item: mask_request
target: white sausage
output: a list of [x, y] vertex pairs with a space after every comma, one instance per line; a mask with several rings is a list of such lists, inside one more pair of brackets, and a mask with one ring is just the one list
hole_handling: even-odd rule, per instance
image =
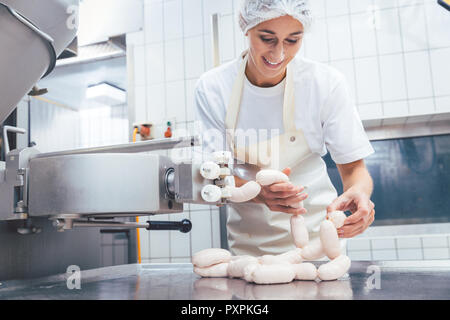
[[295, 273], [291, 264], [272, 264], [270, 265], [261, 265], [257, 266], [253, 272], [252, 277], [252, 281], [258, 284], [268, 284], [287, 283], [291, 282], [295, 277]]
[[244, 202], [248, 201], [256, 197], [260, 192], [261, 191], [261, 187], [257, 182], [253, 181], [249, 181], [240, 187], [231, 187], [231, 195], [230, 200], [237, 203]]
[[294, 243], [297, 247], [302, 248], [308, 244], [309, 240], [309, 234], [307, 229], [306, 226], [304, 217], [300, 215], [292, 215], [290, 219], [291, 231], [294, 241]]
[[334, 224], [337, 229], [342, 227], [344, 224], [346, 217], [345, 213], [341, 211], [334, 211], [328, 214], [328, 219]]
[[228, 275], [227, 271], [228, 267], [228, 263], [221, 263], [206, 267], [194, 267], [193, 272], [203, 277], [227, 277]]
[[228, 267], [228, 276], [231, 277], [240, 278], [244, 277], [244, 270], [247, 265], [250, 264], [258, 263], [258, 259], [256, 257], [248, 256], [249, 257], [244, 257], [239, 259], [233, 260], [230, 261]]
[[339, 278], [345, 274], [349, 269], [351, 265], [351, 260], [345, 255], [341, 255], [329, 262], [320, 266], [318, 269], [318, 275], [321, 280], [335, 280]]
[[202, 268], [225, 262], [229, 262], [231, 259], [231, 253], [225, 249], [217, 248], [210, 248], [199, 251], [192, 256], [192, 262], [194, 266]]
[[284, 182], [288, 182], [289, 180], [288, 176], [282, 172], [277, 170], [269, 169], [263, 169], [265, 170], [260, 170], [256, 175], [256, 182], [258, 182], [261, 186], [265, 186], [270, 185], [274, 183]]
[[248, 282], [252, 282], [253, 274], [256, 269], [261, 264], [257, 263], [251, 263], [253, 264], [248, 264], [244, 269], [244, 274], [243, 278]]
[[324, 220], [320, 226], [320, 238], [325, 253], [330, 259], [334, 259], [340, 255], [341, 251], [339, 239], [336, 228], [332, 222], [328, 220]]
[[299, 264], [293, 265], [294, 271], [296, 274], [295, 279], [300, 280], [315, 280], [317, 277], [317, 269], [314, 264], [310, 263], [303, 263]]
[[275, 257], [277, 257], [283, 261], [293, 264], [303, 263], [302, 253], [302, 249], [298, 248], [295, 249], [294, 249], [278, 255]]
[[316, 260], [320, 259], [325, 256], [325, 255], [322, 244], [319, 238], [315, 238], [315, 239], [309, 242], [306, 246], [302, 248], [302, 258], [305, 260], [310, 260], [308, 261]]
[[291, 264], [301, 263], [303, 261], [301, 253], [302, 252], [300, 248], [296, 248], [296, 249], [288, 251], [284, 253], [277, 255], [264, 255], [258, 258], [259, 263], [265, 265], [286, 263]]

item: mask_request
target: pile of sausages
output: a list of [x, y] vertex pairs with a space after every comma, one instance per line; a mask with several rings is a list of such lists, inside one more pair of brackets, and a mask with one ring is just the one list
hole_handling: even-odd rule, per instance
[[[288, 283], [294, 280], [335, 280], [341, 277], [349, 270], [351, 262], [347, 256], [342, 254], [337, 229], [343, 225], [346, 217], [342, 211], [336, 211], [328, 214], [327, 219], [322, 222], [320, 226], [319, 238], [309, 242], [309, 236], [304, 217], [300, 215], [292, 215], [290, 220], [291, 224], [291, 231], [296, 249], [277, 255], [265, 255], [260, 257], [246, 256], [232, 256], [228, 250], [216, 248], [205, 249], [193, 255], [192, 260], [195, 273], [203, 277], [222, 277], [239, 278], [258, 284], [269, 284]], [[239, 188], [234, 188], [240, 200], [247, 201], [257, 196], [262, 186], [268, 185], [279, 182], [288, 182], [288, 177], [284, 173], [274, 170], [260, 170], [256, 177], [256, 182], [251, 181]], [[320, 259], [326, 255], [331, 261], [316, 268], [314, 264], [306, 262]], [[303, 205], [299, 202], [298, 206]]]

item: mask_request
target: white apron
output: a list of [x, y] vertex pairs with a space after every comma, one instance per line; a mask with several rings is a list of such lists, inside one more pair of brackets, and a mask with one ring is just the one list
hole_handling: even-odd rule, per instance
[[[245, 77], [245, 71], [248, 59], [248, 53], [244, 58], [234, 84], [226, 116], [227, 140], [234, 155], [235, 162], [239, 160], [241, 164], [235, 164], [235, 175], [247, 180], [255, 180], [256, 173], [262, 168], [269, 168], [281, 170], [287, 167], [292, 168], [290, 180], [294, 185], [305, 186], [308, 198], [302, 202], [307, 211], [304, 215], [309, 232], [310, 240], [318, 236], [320, 223], [325, 219], [327, 206], [337, 197], [337, 193], [328, 176], [325, 163], [319, 154], [311, 152], [301, 129], [297, 129], [295, 125], [295, 107], [292, 68], [292, 61], [287, 68], [283, 107], [283, 115], [284, 133], [270, 140], [263, 141], [248, 146], [236, 144], [235, 141], [242, 141], [235, 134]], [[290, 231], [290, 214], [272, 211], [264, 204], [251, 202], [240, 204], [230, 204], [227, 222], [227, 234], [229, 246], [232, 253], [236, 255], [247, 255], [260, 256], [266, 254], [279, 254], [295, 248]], [[258, 155], [255, 162], [255, 154], [258, 150], [264, 150], [266, 157]]]

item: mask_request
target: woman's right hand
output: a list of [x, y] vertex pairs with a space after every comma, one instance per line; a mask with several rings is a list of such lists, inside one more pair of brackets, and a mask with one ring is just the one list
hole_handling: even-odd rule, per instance
[[[306, 199], [309, 196], [305, 193], [301, 193], [305, 188], [301, 186], [296, 186], [289, 182], [283, 182], [281, 183], [275, 183], [271, 185], [267, 186], [263, 186], [259, 195], [252, 200], [253, 202], [266, 204], [268, 208], [272, 211], [289, 213], [290, 214], [303, 214], [307, 212], [305, 208], [294, 208], [290, 205], [296, 205], [300, 202]], [[291, 168], [287, 168], [281, 171], [289, 176], [291, 172]]]

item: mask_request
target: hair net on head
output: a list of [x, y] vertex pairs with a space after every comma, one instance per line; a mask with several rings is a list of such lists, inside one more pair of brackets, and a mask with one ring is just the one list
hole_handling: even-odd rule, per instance
[[265, 21], [277, 18], [285, 15], [289, 15], [301, 22], [305, 30], [306, 31], [310, 26], [312, 22], [312, 17], [307, 0], [242, 0], [242, 5], [239, 16], [239, 23], [244, 35], [248, 30]]

